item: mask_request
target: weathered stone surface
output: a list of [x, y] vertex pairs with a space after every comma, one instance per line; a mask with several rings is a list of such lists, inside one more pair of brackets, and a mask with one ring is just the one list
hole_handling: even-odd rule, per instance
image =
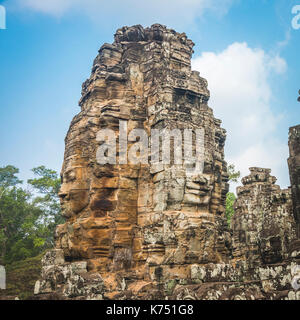
[[[115, 36], [115, 42], [111, 45], [106, 44], [102, 46], [94, 63], [91, 78], [84, 83], [80, 104], [82, 110], [73, 120], [66, 138], [66, 149], [62, 175], [63, 182], [60, 195], [67, 223], [57, 228], [57, 247], [62, 249], [68, 260], [87, 259], [89, 270], [108, 272], [127, 269], [146, 264], [181, 265], [187, 263], [224, 261], [228, 252], [221, 227], [224, 214], [224, 205], [225, 195], [228, 189], [224, 151], [225, 131], [220, 128], [220, 121], [215, 119], [211, 110], [207, 104], [209, 94], [206, 81], [196, 72], [191, 71], [191, 59], [193, 44], [184, 34], [179, 34], [160, 25], [154, 25], [150, 28], [144, 29], [140, 26], [119, 29]], [[96, 138], [97, 132], [102, 128], [114, 129], [119, 135], [119, 120], [128, 120], [128, 130], [142, 128], [148, 132], [152, 129], [194, 129], [203, 128], [205, 132], [205, 162], [203, 175], [187, 176], [185, 166], [176, 164], [162, 165], [158, 168], [151, 164], [99, 165], [96, 161], [98, 143]]]
[[[114, 44], [103, 44], [94, 62], [91, 77], [83, 84], [80, 113], [73, 119], [65, 141], [66, 145], [62, 174], [61, 203], [66, 223], [56, 228], [56, 249], [47, 253], [43, 261], [42, 277], [35, 287], [36, 298], [75, 299], [299, 299], [300, 293], [291, 287], [292, 271], [299, 261], [295, 224], [292, 208], [297, 208], [297, 195], [292, 205], [291, 190], [281, 190], [275, 184], [276, 178], [272, 177], [269, 169], [251, 168], [251, 174], [243, 179], [243, 186], [237, 190], [236, 212], [230, 231], [225, 218], [225, 202], [228, 185], [227, 165], [224, 159], [225, 130], [221, 128], [221, 121], [214, 118], [212, 110], [208, 105], [209, 93], [206, 80], [200, 77], [199, 73], [191, 70], [191, 56], [193, 52], [193, 42], [181, 34], [157, 24], [147, 28], [139, 26], [125, 27], [116, 31]], [[154, 129], [167, 130], [204, 129], [204, 172], [187, 175], [187, 166], [173, 161], [168, 164], [154, 164], [143, 158], [140, 163], [123, 164], [124, 155], [130, 152], [134, 142], [130, 141], [125, 151], [118, 146], [122, 136], [119, 127], [119, 120], [127, 121], [128, 132], [134, 129], [143, 129], [149, 133]], [[112, 130], [118, 135], [116, 164], [101, 165], [96, 161], [99, 144], [98, 131], [103, 128]], [[295, 171], [295, 153], [291, 153], [290, 168]], [[294, 145], [294, 138], [290, 138], [291, 150], [299, 150]], [[171, 143], [171, 154], [178, 151]], [[291, 185], [297, 185], [297, 177]]]
[[265, 264], [279, 263], [288, 258], [290, 245], [296, 239], [295, 222], [292, 213], [292, 201], [290, 189], [281, 191], [279, 186], [275, 185], [276, 178], [270, 175], [271, 169], [254, 168], [250, 168], [250, 175], [242, 179], [243, 186], [237, 188], [237, 199], [235, 203], [235, 214], [232, 220], [233, 238], [233, 256], [235, 260], [246, 260], [250, 266]]

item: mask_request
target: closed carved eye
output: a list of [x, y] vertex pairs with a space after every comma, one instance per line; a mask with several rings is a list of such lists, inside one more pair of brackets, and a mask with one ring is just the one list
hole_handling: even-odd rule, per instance
[[76, 175], [74, 171], [72, 170], [71, 170], [65, 173], [65, 179], [67, 183], [70, 182], [75, 181], [76, 179]]

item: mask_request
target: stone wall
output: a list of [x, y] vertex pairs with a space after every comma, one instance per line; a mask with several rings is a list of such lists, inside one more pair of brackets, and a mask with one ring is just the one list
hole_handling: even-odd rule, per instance
[[295, 223], [292, 212], [292, 204], [291, 189], [281, 190], [279, 186], [275, 184], [276, 178], [270, 175], [271, 169], [254, 168], [250, 168], [251, 174], [242, 179], [243, 186], [237, 188], [237, 199], [234, 206], [235, 212], [232, 220], [233, 240], [233, 256], [234, 260], [245, 260], [251, 266], [266, 264], [272, 264], [280, 262], [288, 258], [289, 250], [291, 243], [296, 240]]

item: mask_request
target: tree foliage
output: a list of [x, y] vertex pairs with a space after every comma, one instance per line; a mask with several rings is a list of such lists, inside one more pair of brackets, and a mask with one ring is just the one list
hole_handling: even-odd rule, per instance
[[41, 195], [34, 198], [34, 203], [43, 210], [44, 214], [44, 219], [47, 219], [48, 223], [52, 223], [55, 225], [65, 222], [64, 221], [61, 215], [61, 211], [58, 194], [61, 184], [61, 180], [56, 171], [49, 169], [43, 166], [32, 169], [32, 170], [36, 178], [27, 180], [30, 185]]
[[5, 264], [35, 256], [53, 245], [53, 236], [55, 227], [61, 220], [59, 203], [57, 194], [60, 186], [60, 181], [56, 172], [42, 167], [33, 169], [33, 173], [38, 177], [27, 182], [33, 187], [34, 192], [30, 192], [22, 186], [22, 181], [17, 178], [19, 170], [13, 166], [9, 165], [4, 167], [0, 168], [0, 263]]
[[228, 192], [226, 198], [226, 216], [228, 224], [229, 225], [230, 225], [232, 216], [234, 215], [234, 202], [236, 199], [236, 197], [234, 193], [230, 192]]
[[0, 169], [0, 188], [2, 188], [4, 189], [8, 187], [15, 186], [21, 183], [23, 182], [17, 178], [19, 177], [15, 176], [19, 173], [19, 169], [16, 168], [16, 167], [9, 165], [1, 168]]
[[240, 171], [236, 171], [235, 166], [236, 165], [231, 164], [228, 166], [229, 182], [233, 182], [237, 183], [240, 177]]
[[[234, 193], [232, 192], [228, 192], [226, 198], [226, 216], [228, 224], [230, 225], [232, 216], [234, 215], [234, 203], [236, 199], [236, 197]], [[233, 182], [236, 183], [239, 181], [240, 175], [240, 171], [236, 171], [235, 166], [232, 164], [231, 163], [228, 167], [229, 182]]]

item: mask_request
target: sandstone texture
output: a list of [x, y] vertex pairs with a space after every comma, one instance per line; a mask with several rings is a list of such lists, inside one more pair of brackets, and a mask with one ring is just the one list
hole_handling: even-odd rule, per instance
[[242, 179], [243, 186], [237, 188], [237, 199], [234, 206], [235, 212], [232, 220], [233, 240], [233, 257], [234, 261], [245, 260], [250, 267], [258, 266], [264, 264], [272, 264], [281, 262], [289, 257], [289, 250], [291, 245], [296, 239], [296, 226], [294, 218], [292, 214], [292, 203], [291, 190], [281, 190], [279, 186], [275, 184], [276, 178], [270, 174], [271, 169], [254, 168], [250, 168], [251, 174]]
[[[230, 229], [225, 218], [225, 203], [228, 186], [227, 164], [224, 159], [224, 149], [226, 133], [208, 105], [209, 93], [206, 80], [200, 77], [199, 72], [191, 71], [191, 59], [194, 44], [184, 33], [180, 34], [161, 25], [156, 24], [147, 29], [141, 26], [125, 27], [116, 31], [114, 44], [103, 44], [94, 62], [91, 77], [84, 83], [80, 102], [81, 112], [74, 117], [65, 141], [66, 145], [62, 174], [61, 203], [66, 223], [56, 228], [56, 248], [45, 255], [41, 279], [36, 283], [35, 294], [37, 299], [250, 299], [300, 299], [300, 291], [291, 286], [300, 264], [299, 227], [300, 214], [299, 199], [299, 127], [290, 130], [290, 154], [289, 163], [292, 187], [281, 191], [269, 169], [250, 168], [250, 175], [242, 179], [243, 185], [237, 189], [238, 198], [235, 204], [235, 215]], [[136, 141], [128, 139], [125, 151], [119, 145], [122, 138], [119, 120], [126, 121], [128, 133], [135, 129], [142, 129], [149, 135], [152, 129], [167, 130], [202, 129], [204, 133], [203, 146], [203, 170], [194, 174], [187, 173], [187, 163], [178, 164], [175, 159], [168, 164], [154, 163], [143, 157], [138, 163], [124, 163], [124, 158]], [[116, 164], [98, 164], [97, 154], [100, 143], [98, 133], [100, 129], [109, 129], [115, 132], [117, 138], [117, 149]], [[175, 144], [171, 143], [171, 154], [178, 154]]]

